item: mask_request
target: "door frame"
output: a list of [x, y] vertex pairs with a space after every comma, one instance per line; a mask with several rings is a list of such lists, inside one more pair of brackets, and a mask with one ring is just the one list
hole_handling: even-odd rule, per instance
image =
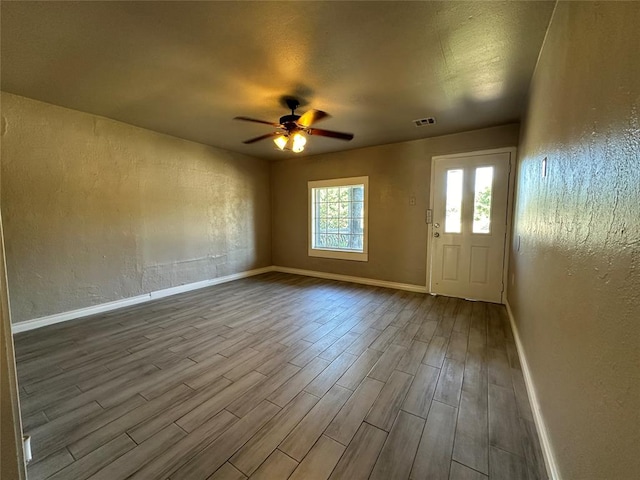
[[[501, 305], [506, 303], [508, 288], [508, 277], [510, 253], [510, 244], [512, 236], [513, 210], [515, 179], [516, 173], [517, 151], [517, 147], [506, 147], [502, 148], [482, 150], [452, 154], [432, 156], [430, 170], [430, 183], [429, 202], [428, 209], [433, 213], [434, 201], [435, 177], [435, 161], [441, 159], [457, 159], [482, 155], [506, 153], [510, 154], [509, 160], [510, 164], [508, 175], [507, 198], [507, 218], [503, 257], [503, 274], [502, 279], [503, 285], [503, 289], [501, 297]], [[426, 285], [427, 293], [434, 295], [432, 287], [432, 253], [433, 223], [432, 218], [427, 223]]]

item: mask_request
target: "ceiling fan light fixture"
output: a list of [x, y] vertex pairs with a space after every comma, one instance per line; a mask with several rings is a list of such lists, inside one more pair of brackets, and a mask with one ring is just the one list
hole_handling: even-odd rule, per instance
[[305, 134], [322, 136], [347, 141], [353, 140], [354, 134], [321, 129], [310, 127], [317, 122], [331, 116], [323, 111], [313, 109], [306, 112], [302, 115], [296, 115], [295, 110], [299, 105], [298, 101], [292, 98], [288, 98], [287, 105], [291, 110], [291, 114], [280, 117], [279, 123], [271, 122], [243, 116], [234, 117], [235, 120], [269, 125], [275, 127], [276, 131], [247, 140], [242, 143], [247, 144], [251, 144], [268, 138], [272, 139], [279, 150], [284, 151], [292, 151], [295, 153], [303, 152], [307, 141]]
[[288, 138], [284, 135], [280, 135], [282, 136], [277, 137], [273, 140], [276, 145], [280, 150], [284, 150], [288, 142]]
[[296, 133], [293, 137], [293, 142], [292, 151], [295, 153], [299, 153], [303, 151], [307, 140], [304, 136], [299, 133]]

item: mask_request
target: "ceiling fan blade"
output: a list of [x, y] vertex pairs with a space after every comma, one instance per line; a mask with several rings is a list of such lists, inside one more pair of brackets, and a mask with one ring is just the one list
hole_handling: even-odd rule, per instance
[[311, 135], [323, 136], [348, 141], [352, 140], [354, 137], [354, 135], [350, 133], [339, 132], [321, 129], [308, 128], [307, 132]]
[[275, 137], [283, 134], [279, 132], [273, 132], [267, 134], [256, 137], [243, 142], [245, 144], [249, 144], [254, 143], [271, 137]]
[[239, 120], [244, 121], [258, 123], [264, 124], [276, 127], [280, 127], [281, 126], [279, 123], [275, 123], [257, 119], [249, 118], [251, 117], [237, 116], [239, 117], [234, 117], [235, 120]]
[[297, 123], [304, 127], [309, 127], [313, 124], [325, 118], [330, 117], [330, 115], [323, 111], [313, 109], [306, 112], [298, 119]]

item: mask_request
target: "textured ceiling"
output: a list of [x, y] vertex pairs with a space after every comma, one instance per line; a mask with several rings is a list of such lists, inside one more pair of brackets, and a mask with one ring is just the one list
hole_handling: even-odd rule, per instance
[[[304, 154], [314, 154], [422, 138], [517, 121], [522, 114], [529, 83], [555, 2], [136, 2], [2, 2], [1, 8], [1, 88], [5, 91], [99, 115], [179, 137], [264, 158], [279, 158], [294, 154], [277, 151], [270, 140], [245, 146], [241, 141], [271, 131], [269, 126], [234, 121], [233, 116], [242, 115], [274, 121], [288, 112], [279, 101], [283, 95], [299, 96], [304, 107], [328, 111], [333, 116], [316, 125], [320, 128], [353, 132], [356, 138], [350, 142], [318, 137], [310, 138]], [[436, 125], [415, 128], [411, 120], [435, 115]]]

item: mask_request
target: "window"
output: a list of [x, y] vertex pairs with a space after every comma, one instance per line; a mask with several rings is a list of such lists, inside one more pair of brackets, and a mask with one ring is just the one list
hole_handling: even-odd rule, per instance
[[461, 233], [462, 203], [463, 177], [463, 170], [459, 169], [447, 170], [446, 187], [446, 192], [445, 233]]
[[491, 213], [493, 170], [493, 166], [476, 168], [475, 183], [474, 208], [473, 229], [473, 233], [486, 234], [490, 234], [491, 218]]
[[368, 176], [316, 181], [308, 181], [310, 222], [309, 227], [309, 256], [362, 261], [368, 261], [368, 244], [367, 240], [368, 228]]

